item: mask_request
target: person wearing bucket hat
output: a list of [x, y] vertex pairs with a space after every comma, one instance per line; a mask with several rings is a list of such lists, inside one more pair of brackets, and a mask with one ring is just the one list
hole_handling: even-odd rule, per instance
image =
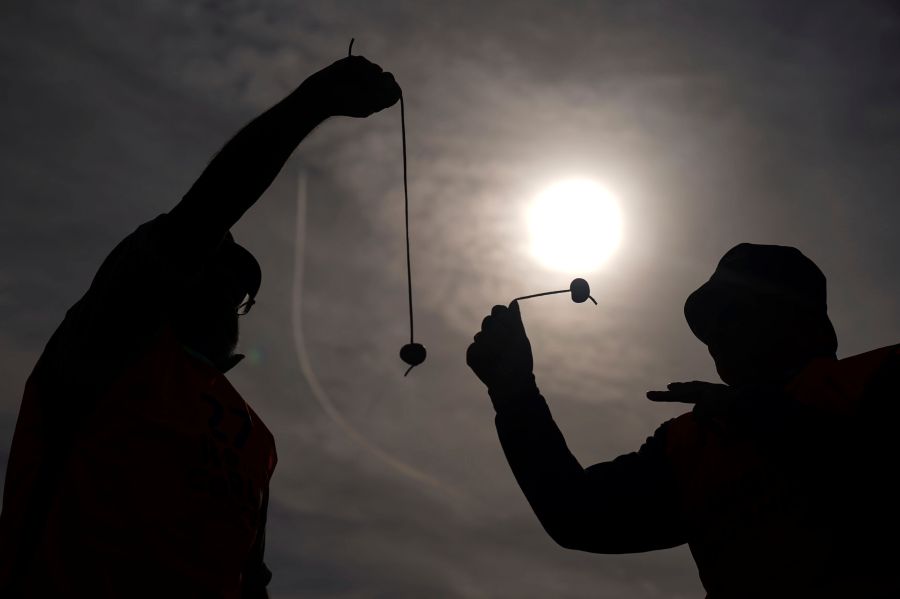
[[145, 223], [119, 243], [102, 264], [86, 293], [69, 311], [49, 341], [26, 384], [10, 454], [0, 520], [0, 597], [265, 597], [270, 574], [263, 561], [269, 481], [277, 460], [272, 434], [223, 375], [237, 363], [238, 318], [252, 308], [261, 284], [261, 265], [229, 232], [272, 182], [296, 146], [321, 122], [332, 116], [366, 117], [398, 102], [401, 92], [392, 75], [360, 56], [347, 57], [310, 76], [287, 97], [239, 131], [211, 161], [186, 195], [170, 212]]
[[796, 248], [783, 246], [742, 243], [729, 250], [721, 259], [710, 279], [688, 297], [684, 309], [686, 319], [694, 335], [707, 345], [723, 381], [730, 384], [773, 382], [787, 379], [810, 360], [819, 357], [834, 357], [837, 349], [837, 337], [827, 314], [826, 279], [820, 269]]
[[663, 423], [637, 451], [584, 468], [570, 452], [535, 381], [530, 344], [517, 305], [495, 306], [467, 351], [467, 363], [486, 386], [495, 409], [498, 436], [512, 472], [546, 532], [562, 547], [597, 553], [633, 553], [689, 545], [708, 597], [900, 597], [900, 582], [894, 574], [900, 536], [900, 493], [891, 475], [900, 456], [894, 429], [900, 417], [900, 344], [837, 360], [837, 338], [827, 313], [825, 276], [813, 262], [793, 247], [741, 243], [723, 255], [711, 277], [689, 296], [683, 309], [690, 329], [708, 348], [724, 384], [697, 381], [669, 384], [666, 391], [648, 391], [648, 399], [660, 402], [682, 402], [693, 406], [689, 412]]

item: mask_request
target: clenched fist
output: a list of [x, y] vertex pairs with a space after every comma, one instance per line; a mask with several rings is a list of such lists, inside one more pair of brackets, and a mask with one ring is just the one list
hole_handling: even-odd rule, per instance
[[399, 100], [401, 93], [399, 86], [390, 72], [386, 72], [378, 65], [360, 56], [353, 55], [339, 60], [309, 77], [303, 84], [318, 107], [323, 117], [337, 116], [365, 117], [393, 105]]
[[510, 396], [523, 389], [533, 388], [533, 360], [531, 347], [522, 322], [518, 303], [514, 301], [509, 306], [495, 305], [490, 313], [482, 322], [481, 329], [474, 337], [474, 341], [468, 348], [466, 358], [468, 365], [488, 388], [495, 403], [502, 397]]

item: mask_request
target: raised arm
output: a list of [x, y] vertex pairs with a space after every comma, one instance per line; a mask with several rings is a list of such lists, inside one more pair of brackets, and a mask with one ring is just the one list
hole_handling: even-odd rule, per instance
[[313, 128], [330, 116], [364, 117], [394, 104], [401, 95], [393, 76], [362, 57], [354, 56], [340, 60], [309, 77], [288, 96], [240, 130], [213, 159], [179, 204], [169, 213], [139, 227], [127, 237], [105, 259], [84, 296], [70, 311], [45, 351], [45, 362], [53, 361], [64, 375], [56, 378], [77, 386], [105, 384], [137, 348], [142, 348], [170, 318], [173, 307], [181, 303], [184, 286], [195, 281], [198, 270], [219, 245], [228, 230], [253, 205], [277, 175], [293, 150]]
[[259, 198], [270, 185], [298, 144], [320, 123], [331, 116], [366, 117], [396, 103], [400, 96], [400, 89], [391, 73], [360, 56], [351, 56], [338, 61], [309, 77], [284, 99], [246, 125], [215, 156], [181, 201], [170, 213], [173, 225], [203, 247], [214, 248], [226, 233]]
[[570, 451], [534, 381], [530, 347], [516, 302], [509, 307], [495, 306], [467, 352], [467, 363], [486, 385], [497, 413], [496, 422], [500, 442], [515, 477], [536, 515], [549, 535], [562, 547], [599, 553], [630, 553], [672, 547], [686, 542], [674, 480], [664, 453], [665, 424], [639, 451], [584, 469]]

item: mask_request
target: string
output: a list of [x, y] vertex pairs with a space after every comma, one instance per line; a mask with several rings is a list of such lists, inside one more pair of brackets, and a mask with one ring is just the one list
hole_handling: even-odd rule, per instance
[[345, 436], [375, 458], [400, 473], [438, 491], [443, 497], [450, 496], [458, 500], [469, 499], [457, 489], [409, 464], [402, 459], [381, 448], [353, 425], [343, 414], [315, 372], [306, 342], [304, 322], [302, 317], [304, 309], [303, 303], [304, 299], [306, 247], [308, 237], [307, 206], [307, 182], [305, 172], [302, 168], [298, 174], [296, 194], [296, 223], [291, 312], [291, 316], [295, 354], [313, 400]]
[[[410, 343], [414, 343], [414, 329], [413, 306], [411, 275], [410, 241], [409, 230], [409, 204], [408, 191], [407, 168], [407, 152], [405, 122], [405, 112], [404, 99], [401, 91], [400, 100], [403, 171], [404, 199], [405, 229], [406, 252], [408, 291], [408, 298], [410, 329]], [[411, 367], [406, 373], [407, 375]]]
[[549, 295], [562, 293], [566, 293], [570, 291], [568, 288], [563, 290], [553, 291], [540, 293], [529, 295], [517, 297], [512, 301], [517, 301], [531, 298]]
[[[408, 304], [410, 328], [410, 345], [414, 344], [414, 323], [412, 290], [411, 261], [409, 226], [409, 208], [407, 150], [405, 120], [405, 106], [402, 90], [400, 95], [401, 121], [402, 153], [404, 198], [404, 217], [406, 252], [407, 280], [408, 294]], [[348, 57], [352, 55], [352, 50], [355, 38], [351, 38], [348, 50]], [[411, 365], [404, 374], [406, 377], [415, 365]]]
[[[563, 289], [565, 290], [552, 291], [522, 296], [515, 298], [511, 301], [516, 301], [538, 297], [550, 295], [570, 292], [570, 289]], [[597, 301], [593, 297], [589, 295], [588, 298], [592, 301], [594, 305], [598, 305]]]

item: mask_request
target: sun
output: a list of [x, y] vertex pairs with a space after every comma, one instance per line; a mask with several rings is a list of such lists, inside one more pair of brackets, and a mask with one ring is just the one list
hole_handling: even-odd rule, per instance
[[588, 273], [598, 270], [619, 245], [622, 235], [622, 217], [617, 201], [604, 187], [589, 179], [572, 179], [555, 183], [537, 195], [528, 212], [528, 222], [531, 238], [531, 253], [542, 265], [555, 270], [571, 274]]

